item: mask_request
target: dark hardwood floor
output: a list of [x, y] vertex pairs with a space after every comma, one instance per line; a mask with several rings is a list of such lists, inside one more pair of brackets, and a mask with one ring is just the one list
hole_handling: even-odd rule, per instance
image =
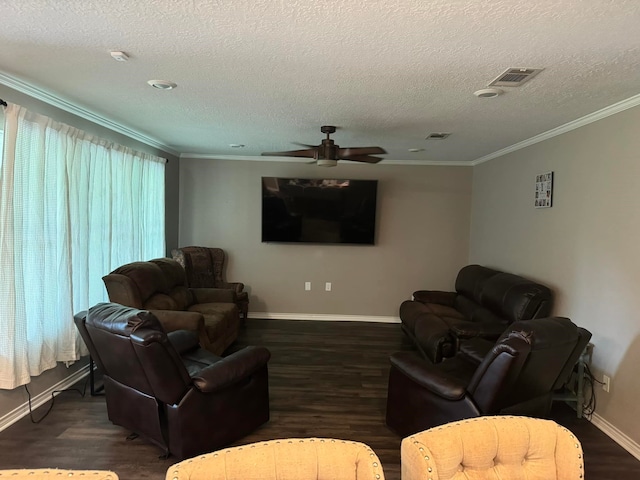
[[[269, 365], [271, 409], [271, 421], [238, 443], [242, 444], [276, 438], [316, 436], [355, 440], [369, 444], [379, 456], [388, 480], [398, 480], [400, 476], [400, 439], [385, 426], [384, 419], [387, 381], [389, 368], [388, 358], [391, 353], [411, 348], [397, 324], [263, 320], [250, 319], [235, 348], [251, 344], [267, 346], [273, 354]], [[82, 397], [74, 392], [66, 392], [56, 397], [54, 409], [40, 424], [34, 424], [26, 417], [0, 433], [0, 468], [33, 468], [46, 467], [113, 470], [124, 480], [144, 478], [163, 480], [168, 467], [176, 461], [172, 458], [160, 459], [160, 450], [141, 439], [127, 440], [128, 431], [113, 425], [107, 419], [104, 397]], [[559, 403], [554, 406], [552, 418], [572, 430], [581, 441], [585, 452], [586, 478], [627, 480], [640, 478], [640, 462], [586, 420], [576, 418], [575, 413], [565, 405]], [[35, 412], [36, 419], [48, 407], [44, 406]]]

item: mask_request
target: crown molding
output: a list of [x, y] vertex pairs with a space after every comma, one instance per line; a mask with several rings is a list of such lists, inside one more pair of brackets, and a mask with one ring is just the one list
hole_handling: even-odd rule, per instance
[[179, 152], [168, 146], [156, 139], [148, 136], [121, 124], [100, 115], [82, 107], [76, 105], [5, 73], [0, 72], [0, 82], [6, 86], [43, 102], [87, 120], [150, 146], [179, 157]]
[[[184, 153], [180, 155], [180, 160], [193, 160], [197, 159], [212, 160], [237, 160], [267, 162], [283, 162], [294, 163], [313, 164], [312, 160], [308, 158], [298, 157], [258, 156], [223, 155], [211, 154], [189, 153]], [[466, 167], [473, 165], [469, 162], [430, 161], [428, 160], [398, 160], [384, 159], [376, 165], [399, 166], [461, 166]], [[371, 165], [363, 162], [355, 162], [345, 161], [350, 165]]]
[[471, 161], [470, 165], [475, 166], [488, 161], [541, 142], [595, 122], [633, 107], [640, 105], [640, 94], [634, 96], [614, 104], [575, 120], [535, 136], [523, 141]]

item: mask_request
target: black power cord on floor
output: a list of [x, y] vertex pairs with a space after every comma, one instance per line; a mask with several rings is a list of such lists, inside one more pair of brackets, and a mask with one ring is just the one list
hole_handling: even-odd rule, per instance
[[584, 364], [584, 379], [583, 377], [584, 385], [583, 390], [584, 394], [583, 401], [583, 414], [587, 419], [591, 420], [591, 418], [596, 409], [596, 405], [595, 384], [603, 385], [603, 382], [597, 380], [591, 371], [588, 364]]
[[34, 418], [32, 406], [32, 400], [31, 395], [28, 388], [25, 383], [24, 387], [28, 396], [29, 415], [32, 423], [37, 424], [46, 418], [53, 408], [55, 402], [55, 398], [56, 394], [64, 393], [69, 392], [76, 392], [84, 398], [85, 396], [88, 379], [84, 383], [82, 390], [75, 388], [71, 388], [63, 390], [56, 390], [52, 391], [51, 395], [51, 399], [49, 407], [45, 413], [37, 420]]

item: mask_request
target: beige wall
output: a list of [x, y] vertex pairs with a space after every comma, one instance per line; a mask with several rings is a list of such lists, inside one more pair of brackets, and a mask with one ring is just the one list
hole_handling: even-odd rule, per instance
[[[244, 282], [251, 291], [250, 312], [372, 316], [397, 317], [399, 304], [419, 288], [452, 288], [457, 269], [467, 263], [471, 196], [471, 167], [386, 166], [382, 165], [341, 165], [328, 169], [300, 163], [182, 159], [180, 173], [180, 245], [218, 246], [226, 250], [229, 258], [227, 280]], [[261, 176], [373, 179], [379, 180], [378, 195], [377, 238], [374, 246], [301, 245], [261, 243]], [[312, 291], [304, 291], [304, 281], [312, 281]], [[324, 292], [324, 282], [332, 282], [332, 292]]]
[[[177, 157], [157, 149], [79, 117], [0, 84], [0, 98], [8, 102], [18, 104], [33, 111], [88, 132], [99, 137], [107, 139], [125, 146], [169, 159], [166, 169], [165, 178], [166, 202], [165, 216], [167, 249], [176, 248], [178, 236], [178, 187], [179, 163]], [[58, 382], [65, 378], [87, 362], [76, 362], [72, 368], [68, 369], [60, 364], [57, 368], [47, 371], [35, 378], [28, 386], [32, 396], [39, 394]], [[27, 400], [27, 395], [23, 386], [11, 391], [0, 389], [0, 419], [5, 415], [21, 405]]]
[[[612, 377], [610, 394], [597, 388], [598, 414], [636, 442], [640, 442], [640, 384], [635, 370], [640, 363], [640, 323], [637, 297], [640, 290], [640, 257], [638, 250], [640, 235], [640, 195], [637, 188], [640, 175], [640, 107], [636, 107], [565, 134], [474, 167], [470, 261], [525, 275], [547, 284], [555, 290], [557, 298], [555, 314], [566, 316], [593, 333], [594, 352], [593, 367], [599, 377], [603, 372]], [[554, 170], [553, 208], [535, 210], [533, 203], [535, 175]]]

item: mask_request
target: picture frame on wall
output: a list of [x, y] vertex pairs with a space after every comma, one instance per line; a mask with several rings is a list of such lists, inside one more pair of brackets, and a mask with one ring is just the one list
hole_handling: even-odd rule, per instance
[[535, 191], [535, 199], [534, 204], [535, 208], [548, 208], [552, 207], [553, 189], [553, 170], [536, 176]]

